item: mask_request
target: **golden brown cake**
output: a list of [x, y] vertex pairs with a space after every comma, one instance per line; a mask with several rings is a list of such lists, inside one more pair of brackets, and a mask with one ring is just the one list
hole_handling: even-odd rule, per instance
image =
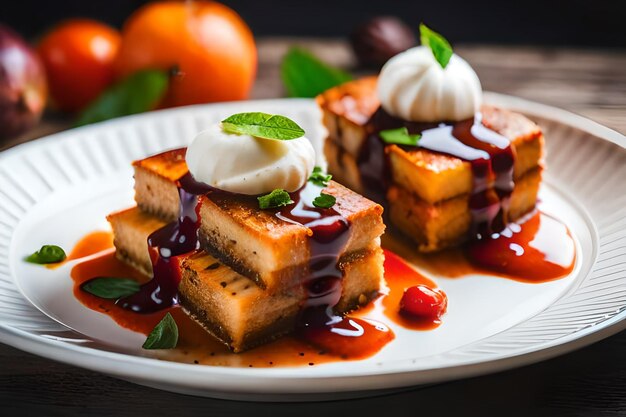
[[[237, 353], [278, 337], [293, 330], [300, 314], [311, 295], [306, 283], [312, 276], [312, 228], [278, 218], [275, 210], [261, 210], [256, 197], [210, 190], [194, 199], [197, 203], [195, 212], [199, 215], [197, 234], [201, 245], [200, 249], [172, 258], [181, 272], [178, 288], [178, 299], [182, 307], [211, 333]], [[187, 172], [184, 149], [177, 149], [134, 162], [137, 207], [110, 214], [107, 218], [112, 227], [118, 258], [148, 275], [152, 275], [156, 252], [149, 249], [149, 235], [177, 222], [180, 209], [179, 185]], [[332, 307], [336, 314], [342, 314], [367, 303], [377, 295], [383, 275], [383, 253], [380, 247], [380, 236], [384, 230], [381, 206], [332, 181], [323, 191], [335, 197], [334, 212], [348, 223], [345, 239], [332, 263], [341, 280], [339, 301]]]
[[[408, 147], [391, 144], [385, 146], [384, 151], [389, 174], [386, 196], [391, 223], [410, 236], [421, 251], [433, 251], [456, 245], [466, 240], [471, 221], [469, 201], [474, 179], [470, 162], [447, 154], [416, 147]], [[335, 87], [317, 97], [317, 102], [323, 112], [322, 120], [329, 133], [324, 148], [330, 172], [335, 179], [359, 193], [368, 194], [368, 186], [358, 165], [364, 151], [368, 137], [373, 131], [371, 119], [380, 106], [376, 96], [376, 77], [368, 77]], [[483, 105], [480, 110], [484, 126], [509, 139], [514, 157], [513, 176], [515, 187], [511, 197], [507, 214], [507, 221], [513, 221], [534, 208], [541, 176], [544, 139], [540, 129], [536, 124], [520, 114], [490, 106]]]
[[[302, 285], [295, 285], [281, 293], [271, 294], [258, 286], [251, 280], [234, 271], [203, 251], [198, 251], [181, 258], [182, 277], [179, 287], [180, 305], [187, 311], [211, 333], [230, 347], [236, 353], [274, 339], [292, 330], [306, 295]], [[343, 275], [343, 287], [340, 301], [335, 307], [336, 313], [344, 313], [367, 303], [376, 295], [383, 275], [382, 264], [382, 251], [379, 246], [360, 252], [344, 258], [338, 265]], [[148, 235], [163, 226], [165, 222], [134, 207], [107, 216], [113, 230], [118, 257], [149, 275], [152, 271], [147, 242]]]

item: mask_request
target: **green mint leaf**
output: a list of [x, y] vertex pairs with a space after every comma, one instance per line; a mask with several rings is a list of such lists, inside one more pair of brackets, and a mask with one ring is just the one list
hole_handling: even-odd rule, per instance
[[339, 69], [332, 67], [321, 61], [309, 52], [301, 48], [292, 47], [283, 58], [280, 69], [281, 73], [281, 78], [289, 96], [292, 97], [299, 97], [312, 98], [333, 87], [353, 79], [351, 75]]
[[379, 134], [385, 143], [389, 144], [393, 144], [411, 146], [416, 146], [421, 136], [420, 134], [411, 135], [406, 127], [402, 127], [400, 128], [380, 131]]
[[233, 115], [225, 119], [221, 122], [222, 128], [226, 133], [239, 134], [245, 134], [260, 138], [280, 140], [289, 140], [298, 138], [303, 136], [305, 132], [299, 125], [287, 117], [258, 112], [242, 113]]
[[322, 208], [329, 208], [333, 206], [336, 202], [336, 198], [333, 196], [328, 194], [322, 193], [320, 193], [320, 195], [314, 199], [312, 203], [315, 207]]
[[41, 249], [26, 257], [25, 261], [32, 263], [39, 264], [44, 264], [57, 263], [62, 261], [66, 259], [66, 254], [64, 250], [60, 247], [55, 245], [43, 245]]
[[155, 327], [148, 336], [142, 347], [144, 349], [171, 349], [176, 347], [178, 340], [178, 328], [176, 323], [169, 311], [160, 322]]
[[313, 183], [314, 184], [319, 186], [326, 187], [331, 179], [332, 175], [324, 173], [320, 167], [316, 166], [314, 168], [312, 173], [308, 180], [308, 181]]
[[422, 23], [421, 23], [419, 28], [420, 30], [420, 36], [421, 44], [424, 45], [429, 46], [436, 60], [437, 60], [441, 67], [445, 69], [449, 62], [453, 54], [452, 47], [446, 39], [438, 33], [432, 30]]
[[275, 189], [270, 193], [263, 196], [257, 197], [259, 203], [259, 207], [262, 209], [275, 208], [288, 205], [294, 203], [289, 194], [285, 190], [281, 189]]
[[106, 120], [117, 117], [139, 113], [154, 109], [166, 93], [169, 83], [169, 73], [161, 70], [144, 70], [133, 74], [125, 79], [107, 89], [81, 113], [75, 125], [80, 126]]
[[98, 277], [88, 281], [81, 285], [81, 289], [100, 298], [109, 299], [117, 299], [123, 297], [129, 296], [138, 292], [140, 288], [140, 284], [132, 279], [107, 277]]

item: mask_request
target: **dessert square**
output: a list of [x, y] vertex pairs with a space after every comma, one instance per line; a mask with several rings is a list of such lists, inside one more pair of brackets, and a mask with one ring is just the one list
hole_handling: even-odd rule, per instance
[[[239, 274], [204, 251], [197, 251], [183, 256], [178, 259], [182, 273], [179, 288], [180, 305], [187, 311], [211, 333], [227, 345], [235, 352], [240, 352], [276, 338], [293, 330], [298, 315], [307, 296], [303, 285], [298, 284], [280, 293], [271, 294], [261, 288], [253, 281]], [[152, 269], [147, 244], [148, 235], [166, 225], [164, 221], [137, 208], [133, 208], [108, 215], [114, 234], [118, 258], [149, 275]], [[382, 262], [382, 251], [379, 246], [369, 250], [356, 253], [339, 262], [338, 267], [343, 274], [341, 299], [334, 309], [336, 313], [344, 313], [367, 303], [376, 295], [383, 275]]]
[[[459, 244], [466, 240], [472, 217], [468, 202], [474, 186], [474, 176], [471, 163], [454, 156], [419, 147], [411, 147], [390, 144], [383, 145], [384, 153], [381, 158], [387, 166], [386, 191], [382, 193], [387, 197], [388, 211], [391, 222], [414, 240], [421, 251], [435, 251]], [[368, 152], [367, 138], [376, 132], [373, 120], [380, 106], [376, 90], [376, 77], [368, 77], [340, 85], [325, 92], [317, 97], [317, 102], [322, 111], [322, 121], [329, 134], [324, 146], [329, 171], [336, 179], [357, 192], [368, 195], [368, 179], [363, 177], [359, 164], [364, 152]], [[514, 188], [506, 217], [506, 221], [513, 221], [534, 209], [543, 163], [544, 138], [539, 127], [523, 115], [491, 106], [484, 105], [480, 107], [481, 124], [508, 139], [514, 156], [512, 173]], [[487, 189], [494, 189], [494, 178], [488, 178]]]

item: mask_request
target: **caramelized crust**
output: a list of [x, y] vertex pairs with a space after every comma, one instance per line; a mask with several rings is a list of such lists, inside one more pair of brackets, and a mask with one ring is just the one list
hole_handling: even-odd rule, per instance
[[316, 100], [322, 111], [322, 122], [328, 132], [328, 138], [336, 142], [344, 150], [356, 159], [368, 133], [367, 122], [379, 106], [379, 102], [375, 93], [376, 77], [369, 77], [352, 81], [330, 89], [318, 96]]
[[151, 156], [147, 158], [135, 161], [131, 164], [136, 168], [141, 168], [170, 181], [174, 182], [181, 178], [188, 170], [185, 160], [186, 148], [181, 148], [167, 151]]
[[482, 122], [484, 126], [499, 133], [499, 134], [512, 140], [515, 146], [519, 146], [522, 141], [531, 141], [542, 135], [540, 127], [529, 119], [521, 114], [504, 109], [491, 106], [481, 105]]
[[324, 110], [324, 114], [328, 113], [342, 118], [355, 126], [361, 126], [365, 125], [371, 116], [376, 110], [380, 104], [376, 94], [377, 76], [370, 76], [342, 84], [328, 90], [316, 97], [317, 105]]

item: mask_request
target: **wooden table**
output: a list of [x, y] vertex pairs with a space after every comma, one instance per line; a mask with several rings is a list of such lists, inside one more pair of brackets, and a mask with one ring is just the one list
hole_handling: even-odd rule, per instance
[[[398, 414], [448, 415], [599, 416], [626, 415], [626, 331], [586, 348], [542, 363], [495, 374], [366, 399], [308, 404], [282, 404], [246, 403], [191, 397], [146, 388], [81, 369], [34, 356], [0, 344], [0, 414], [5, 415], [78, 415], [179, 416], [183, 415], [230, 416], [242, 415], [303, 416]], [[511, 94], [560, 107], [581, 114], [624, 133], [626, 129], [626, 51], [572, 50], [517, 47], [462, 46], [456, 50], [476, 68], [485, 90]], [[287, 46], [294, 42], [308, 47], [329, 62], [350, 68], [354, 60], [345, 44], [338, 41], [266, 39], [259, 42], [259, 75], [253, 94], [255, 98], [279, 97], [283, 94], [278, 76], [278, 63]], [[67, 127], [69, 120], [50, 116], [28, 134], [0, 146], [6, 148]]]

